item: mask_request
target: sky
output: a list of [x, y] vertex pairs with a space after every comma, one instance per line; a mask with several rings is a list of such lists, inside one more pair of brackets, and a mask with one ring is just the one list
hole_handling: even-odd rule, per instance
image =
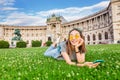
[[46, 25], [46, 21], [53, 13], [57, 15], [58, 16], [63, 16], [68, 22], [71, 21], [79, 19], [89, 15], [94, 14], [94, 13], [104, 9], [108, 6], [110, 1], [108, 0], [0, 0], [0, 24], [9, 25], [27, 26], [39, 26]]

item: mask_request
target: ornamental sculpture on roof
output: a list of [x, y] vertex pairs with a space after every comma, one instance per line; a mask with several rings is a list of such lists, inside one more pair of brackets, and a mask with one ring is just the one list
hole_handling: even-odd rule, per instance
[[60, 18], [60, 16], [56, 16], [55, 14], [51, 14], [53, 15], [49, 18], [47, 18], [47, 22], [52, 22], [61, 21]]

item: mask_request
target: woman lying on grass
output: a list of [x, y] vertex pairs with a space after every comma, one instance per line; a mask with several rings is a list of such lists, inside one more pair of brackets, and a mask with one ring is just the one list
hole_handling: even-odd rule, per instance
[[[100, 63], [86, 62], [85, 61], [85, 54], [86, 50], [85, 45], [84, 38], [82, 34], [82, 31], [78, 30], [80, 29], [75, 28], [73, 29], [69, 32], [68, 39], [67, 41], [60, 42], [57, 47], [56, 45], [59, 41], [59, 37], [56, 42], [55, 42], [48, 48], [44, 54], [46, 56], [50, 56], [54, 58], [59, 60], [60, 59], [64, 59], [66, 62], [67, 63], [71, 65], [83, 66], [87, 66], [91, 68], [94, 68], [98, 66], [99, 64]], [[77, 60], [77, 64], [76, 62], [73, 62], [73, 60]]]

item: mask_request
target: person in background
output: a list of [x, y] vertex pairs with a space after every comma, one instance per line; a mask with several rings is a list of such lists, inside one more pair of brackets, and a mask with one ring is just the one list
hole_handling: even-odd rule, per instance
[[[95, 68], [96, 67], [101, 63], [97, 62], [99, 63], [87, 62], [85, 62], [85, 54], [86, 50], [85, 46], [84, 37], [82, 33], [82, 31], [77, 28], [73, 28], [73, 29], [69, 31], [68, 38], [68, 40], [65, 40], [59, 43], [60, 37], [54, 42], [53, 43], [46, 51], [44, 54], [45, 56], [49, 56], [59, 60], [65, 60], [67, 64], [71, 65], [75, 65], [83, 67], [81, 66], [87, 66], [91, 68]], [[77, 63], [75, 61], [76, 59]]]

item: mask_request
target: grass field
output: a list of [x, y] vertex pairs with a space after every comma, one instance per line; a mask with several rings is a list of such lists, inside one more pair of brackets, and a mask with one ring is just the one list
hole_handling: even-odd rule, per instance
[[87, 67], [79, 67], [66, 64], [65, 61], [59, 61], [49, 57], [45, 57], [43, 54], [47, 48], [24, 48], [6, 49], [0, 49], [0, 80], [120, 80], [120, 44], [115, 44], [117, 45], [95, 45], [87, 46], [86, 61], [93, 61], [99, 59], [101, 59], [105, 61], [105, 62], [100, 64], [97, 68], [93, 68], [91, 69]]

